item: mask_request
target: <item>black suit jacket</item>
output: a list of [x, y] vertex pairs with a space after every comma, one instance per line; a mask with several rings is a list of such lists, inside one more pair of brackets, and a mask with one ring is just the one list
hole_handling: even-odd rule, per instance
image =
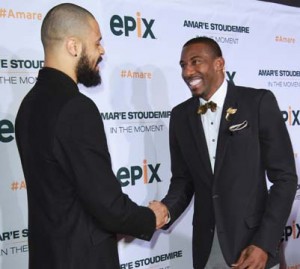
[[[172, 220], [169, 225], [173, 223], [185, 209], [194, 194], [193, 241], [193, 260], [195, 268], [204, 268], [210, 253], [215, 225], [217, 230], [221, 248], [225, 259], [229, 265], [236, 262], [241, 252], [246, 246], [253, 244], [263, 249], [269, 253], [268, 268], [278, 262], [278, 247], [293, 201], [297, 184], [297, 178], [295, 169], [294, 156], [289, 136], [282, 116], [274, 96], [270, 91], [239, 87], [229, 84], [223, 110], [219, 131], [214, 174], [212, 171], [201, 118], [196, 112], [199, 105], [199, 99], [193, 97], [174, 108], [171, 115], [170, 124], [170, 143], [172, 178], [168, 193], [163, 201], [169, 209]], [[247, 126], [240, 131], [230, 131], [229, 127], [243, 122], [247, 120]], [[230, 122], [225, 119], [226, 111], [229, 107], [236, 108], [237, 112], [232, 116]], [[269, 194], [265, 177], [266, 173], [272, 184]]]
[[150, 209], [136, 205], [127, 195], [123, 194], [119, 183], [113, 173], [102, 120], [96, 105], [88, 98], [79, 92], [77, 85], [68, 76], [54, 69], [45, 68], [40, 71], [37, 83], [24, 99], [17, 114], [16, 123], [16, 138], [27, 186], [29, 214], [29, 269], [106, 269], [119, 268], [116, 233], [126, 234], [146, 240], [150, 240], [155, 229], [155, 216]]

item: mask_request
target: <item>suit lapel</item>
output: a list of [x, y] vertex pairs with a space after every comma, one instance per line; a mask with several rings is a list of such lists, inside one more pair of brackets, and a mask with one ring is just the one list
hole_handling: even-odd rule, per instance
[[188, 117], [190, 126], [192, 131], [193, 137], [195, 140], [201, 161], [203, 163], [206, 170], [206, 175], [209, 175], [209, 177], [204, 176], [203, 178], [211, 187], [211, 180], [212, 172], [209, 155], [206, 141], [203, 127], [201, 119], [201, 115], [197, 114], [197, 110], [199, 105], [199, 99], [197, 98], [193, 98], [192, 100], [193, 104], [189, 107], [188, 112], [189, 116]]
[[226, 150], [229, 138], [231, 134], [229, 130], [229, 127], [233, 124], [235, 116], [236, 115], [231, 115], [230, 120], [230, 121], [226, 120], [226, 112], [229, 107], [238, 109], [238, 103], [235, 88], [236, 87], [232, 84], [228, 83], [228, 88], [223, 108], [220, 125], [218, 137], [218, 142], [216, 152], [216, 159], [214, 172], [215, 178], [217, 178], [219, 174], [221, 166], [222, 166], [223, 160]]

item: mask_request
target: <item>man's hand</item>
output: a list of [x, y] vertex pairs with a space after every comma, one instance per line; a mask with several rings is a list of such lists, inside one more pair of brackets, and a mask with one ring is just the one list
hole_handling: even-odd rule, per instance
[[148, 206], [154, 213], [156, 217], [156, 229], [159, 229], [165, 225], [168, 221], [169, 217], [169, 213], [167, 207], [162, 203], [158, 201], [154, 200], [154, 201], [149, 202], [149, 206]]
[[245, 269], [243, 268], [252, 269], [263, 269], [265, 268], [268, 257], [268, 255], [265, 251], [258, 247], [254, 245], [250, 245], [245, 249], [242, 252], [237, 262], [236, 263], [231, 265], [233, 269]]

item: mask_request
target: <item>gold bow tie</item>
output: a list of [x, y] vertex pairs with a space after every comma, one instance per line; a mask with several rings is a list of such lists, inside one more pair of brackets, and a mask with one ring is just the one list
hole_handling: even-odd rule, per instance
[[210, 109], [211, 109], [212, 112], [215, 112], [217, 107], [217, 104], [211, 101], [204, 104], [205, 105], [200, 105], [197, 111], [197, 114], [205, 114], [209, 108]]

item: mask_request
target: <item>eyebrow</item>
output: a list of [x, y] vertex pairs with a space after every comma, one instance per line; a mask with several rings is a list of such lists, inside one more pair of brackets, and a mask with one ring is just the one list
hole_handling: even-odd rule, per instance
[[[192, 58], [188, 60], [193, 60], [197, 58], [201, 58], [201, 57], [197, 55], [197, 56], [190, 57]], [[185, 62], [182, 60], [180, 60], [179, 64], [181, 65], [181, 64]]]
[[101, 39], [102, 41], [102, 36], [101, 36], [94, 42], [96, 43], [100, 43]]
[[193, 60], [197, 58], [201, 58], [201, 57], [197, 55], [190, 58], [192, 59], [189, 60]]

